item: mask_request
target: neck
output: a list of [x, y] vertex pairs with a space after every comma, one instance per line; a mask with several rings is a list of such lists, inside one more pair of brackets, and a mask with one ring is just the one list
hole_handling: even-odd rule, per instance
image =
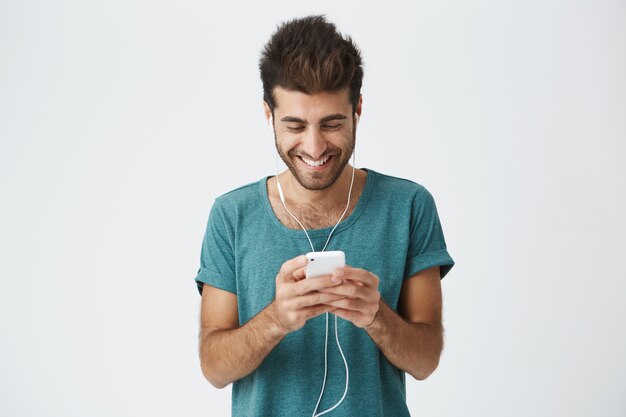
[[[346, 164], [341, 174], [331, 186], [321, 190], [310, 190], [303, 187], [295, 178], [288, 169], [280, 174], [280, 181], [286, 199], [299, 202], [298, 204], [318, 206], [322, 204], [334, 206], [337, 205], [346, 205], [348, 193], [349, 192], [352, 179], [353, 168], [350, 164]], [[355, 194], [356, 186], [359, 170], [355, 169], [354, 174], [354, 183], [352, 187], [352, 193]]]

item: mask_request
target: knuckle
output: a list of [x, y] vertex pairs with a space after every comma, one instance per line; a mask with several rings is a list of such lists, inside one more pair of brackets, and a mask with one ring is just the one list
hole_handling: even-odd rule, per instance
[[293, 303], [291, 300], [287, 299], [286, 299], [282, 301], [281, 305], [284, 310], [290, 312], [292, 309], [293, 311]]
[[299, 295], [305, 294], [310, 291], [309, 290], [308, 287], [310, 286], [306, 280], [302, 281], [301, 281], [295, 284], [296, 293]]
[[289, 298], [289, 293], [288, 288], [287, 288], [283, 286], [279, 288], [278, 288], [276, 292], [276, 298], [280, 300], [288, 300]]
[[297, 322], [297, 320], [298, 318], [296, 313], [292, 311], [291, 311], [286, 314], [286, 319], [287, 317], [288, 322], [292, 323]]
[[373, 275], [372, 283], [375, 288], [378, 288], [379, 284], [379, 278], [375, 275]]

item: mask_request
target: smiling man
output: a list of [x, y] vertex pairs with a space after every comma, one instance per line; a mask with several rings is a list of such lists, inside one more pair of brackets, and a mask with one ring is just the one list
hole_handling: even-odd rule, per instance
[[[217, 197], [211, 209], [201, 249], [200, 266], [195, 281], [202, 297], [199, 350], [202, 373], [218, 389], [232, 383], [232, 416], [286, 416], [326, 414], [338, 416], [408, 416], [405, 373], [423, 381], [437, 368], [443, 347], [441, 280], [455, 264], [448, 252], [432, 193], [419, 183], [348, 164], [355, 151], [357, 122], [362, 113], [361, 87], [363, 74], [360, 52], [349, 37], [344, 37], [322, 16], [310, 16], [281, 24], [264, 48], [259, 65], [264, 92], [263, 105], [277, 151], [289, 170], [242, 186]], [[306, 251], [344, 250], [347, 266], [321, 278], [305, 279]], [[328, 324], [338, 344], [327, 343], [326, 334]]]

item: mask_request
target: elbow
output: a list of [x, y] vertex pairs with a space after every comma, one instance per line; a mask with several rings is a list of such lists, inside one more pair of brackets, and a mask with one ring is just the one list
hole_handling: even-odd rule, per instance
[[415, 379], [419, 381], [422, 381], [426, 379], [437, 369], [438, 365], [438, 361], [433, 364], [432, 363], [429, 367], [423, 366], [420, 368], [409, 372], [411, 376]]
[[222, 389], [229, 385], [229, 383], [223, 382], [219, 380], [206, 378], [211, 384], [214, 387], [218, 389]]
[[443, 335], [443, 327], [432, 326], [434, 329], [435, 334], [432, 339], [432, 344], [429, 348], [428, 353], [421, 357], [416, 361], [414, 369], [409, 372], [416, 380], [422, 381], [426, 379], [438, 368], [444, 344]]
[[413, 378], [419, 381], [422, 381], [426, 379], [437, 369], [439, 362], [439, 358], [436, 358], [431, 361], [426, 362], [422, 362], [419, 366], [409, 371], [408, 371]]
[[219, 377], [216, 372], [212, 371], [206, 364], [202, 364], [201, 369], [202, 367], [202, 372], [206, 380], [213, 386], [218, 389], [223, 389], [231, 383]]
[[204, 378], [213, 386], [218, 389], [224, 388], [232, 382], [224, 378], [223, 372], [220, 372], [219, 367], [216, 365], [215, 360], [211, 360], [209, 350], [206, 346], [208, 342], [207, 338], [208, 334], [201, 338], [199, 346], [200, 365]]

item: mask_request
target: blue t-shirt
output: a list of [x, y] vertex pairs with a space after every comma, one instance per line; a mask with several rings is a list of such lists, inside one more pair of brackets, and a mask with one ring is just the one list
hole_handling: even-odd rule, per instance
[[[403, 280], [422, 270], [439, 265], [442, 279], [455, 264], [448, 252], [434, 199], [425, 187], [412, 181], [382, 174], [362, 167], [367, 173], [365, 186], [353, 212], [335, 228], [326, 250], [343, 250], [346, 256], [346, 264], [372, 272], [379, 277], [379, 291], [384, 302], [396, 311]], [[200, 294], [204, 283], [237, 294], [239, 321], [241, 327], [274, 300], [276, 276], [283, 262], [310, 251], [311, 247], [303, 230], [289, 229], [279, 221], [271, 207], [267, 192], [267, 176], [260, 180], [237, 188], [216, 198], [210, 212], [201, 251], [200, 268], [195, 279]], [[324, 378], [324, 348], [326, 329], [326, 314], [311, 319], [300, 329], [290, 333], [275, 347], [254, 372], [232, 384], [232, 416], [311, 416], [319, 398]], [[366, 331], [337, 316], [339, 341], [349, 368], [349, 387], [343, 402], [326, 416], [409, 416], [406, 400], [405, 372], [390, 363]], [[317, 412], [326, 410], [340, 401], [345, 389], [345, 366], [335, 340], [334, 316], [329, 313], [328, 364], [326, 384]], [[317, 252], [321, 251], [333, 227], [307, 231]]]

